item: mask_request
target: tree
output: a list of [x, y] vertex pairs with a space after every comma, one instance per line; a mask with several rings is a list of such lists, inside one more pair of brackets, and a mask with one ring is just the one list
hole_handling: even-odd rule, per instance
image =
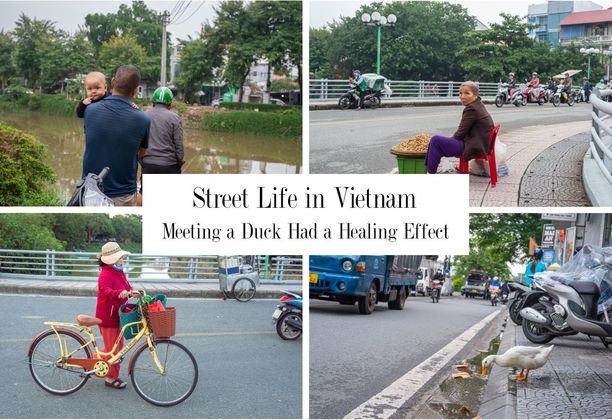
[[3, 92], [8, 81], [15, 73], [15, 68], [13, 62], [13, 54], [15, 50], [15, 44], [11, 34], [0, 30], [0, 81], [1, 85], [0, 87]]
[[176, 85], [183, 90], [185, 99], [189, 99], [195, 91], [201, 89], [203, 84], [212, 81], [215, 77], [215, 68], [221, 66], [221, 53], [216, 44], [212, 44], [208, 38], [202, 37], [194, 40], [182, 41], [183, 46], [180, 53], [181, 59]]
[[310, 36], [309, 47], [310, 45], [310, 54], [309, 58], [310, 62], [310, 75], [316, 79], [333, 77], [333, 69], [328, 56], [328, 51], [331, 40], [331, 32], [327, 29], [324, 28], [320, 29], [311, 28], [309, 32]]
[[87, 242], [94, 242], [97, 236], [106, 236], [111, 237], [115, 235], [115, 231], [108, 215], [104, 214], [91, 214], [86, 222], [85, 227], [87, 234]]
[[15, 63], [18, 71], [26, 81], [26, 84], [33, 88], [40, 85], [41, 79], [49, 76], [58, 65], [58, 60], [61, 60], [63, 56], [61, 48], [58, 49], [58, 44], [62, 45], [59, 39], [60, 35], [51, 21], [45, 20], [31, 19], [22, 13], [16, 23], [14, 34], [16, 46], [15, 57]]
[[111, 218], [111, 222], [114, 230], [117, 241], [124, 243], [140, 243], [142, 240], [142, 219], [140, 215], [118, 215]]
[[103, 72], [107, 75], [114, 75], [118, 67], [128, 64], [134, 65], [140, 69], [146, 58], [146, 51], [138, 43], [135, 36], [129, 33], [122, 36], [115, 36], [101, 45], [99, 56], [100, 66]]
[[60, 240], [56, 239], [51, 227], [44, 215], [36, 214], [0, 214], [0, 248], [9, 249], [42, 250], [64, 250], [64, 245]]
[[[353, 69], [359, 69], [364, 73], [375, 72], [376, 68], [377, 41], [376, 28], [363, 25], [360, 15], [378, 10], [382, 15], [396, 14], [397, 18], [397, 25], [382, 28], [381, 51], [381, 73], [389, 78], [397, 80], [462, 80], [463, 74], [461, 64], [457, 59], [455, 53], [464, 42], [464, 34], [474, 29], [474, 18], [468, 15], [467, 10], [459, 5], [443, 2], [421, 1], [404, 2], [396, 1], [391, 3], [372, 3], [357, 10], [354, 17], [344, 17], [330, 25], [325, 60], [318, 56], [318, 62], [331, 63], [329, 70], [324, 67], [318, 69], [320, 77], [335, 78], [336, 73], [348, 78]], [[324, 38], [318, 33], [318, 39]]]

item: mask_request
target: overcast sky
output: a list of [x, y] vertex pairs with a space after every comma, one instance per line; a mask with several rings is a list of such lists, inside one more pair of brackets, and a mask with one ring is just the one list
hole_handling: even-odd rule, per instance
[[[78, 29], [79, 25], [83, 26], [85, 15], [92, 13], [115, 13], [118, 9], [120, 4], [124, 3], [129, 5], [132, 1], [0, 1], [0, 30], [10, 31], [15, 27], [15, 22], [21, 13], [25, 13], [29, 17], [50, 20], [57, 23], [57, 27], [73, 33]], [[214, 18], [213, 5], [217, 2], [211, 1], [192, 0], [183, 2], [184, 5], [190, 4], [180, 17], [177, 16], [176, 22], [181, 25], [171, 24], [168, 29], [175, 41], [177, 38], [184, 39], [189, 35], [195, 37], [199, 32], [201, 23]], [[177, 1], [145, 1], [148, 7], [161, 13], [165, 10], [171, 11], [177, 5]]]
[[[527, 15], [528, 5], [544, 3], [544, 0], [539, 1], [511, 0], [463, 0], [459, 1], [448, 1], [452, 3], [458, 3], [467, 9], [469, 14], [476, 17], [485, 24], [500, 22], [499, 13], [503, 12], [522, 16]], [[320, 28], [331, 22], [341, 16], [348, 16], [352, 17], [362, 4], [371, 4], [373, 1], [317, 1], [311, 0], [310, 7], [310, 27], [316, 28]], [[605, 8], [612, 7], [612, 0], [605, 0], [603, 1], [593, 1]], [[391, 2], [383, 0], [383, 4]]]

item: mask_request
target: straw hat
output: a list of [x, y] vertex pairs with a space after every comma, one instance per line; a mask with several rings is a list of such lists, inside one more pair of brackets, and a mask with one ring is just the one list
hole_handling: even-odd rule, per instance
[[125, 256], [129, 255], [130, 253], [122, 250], [119, 245], [115, 242], [108, 242], [103, 245], [100, 253], [98, 253], [98, 258], [104, 263], [110, 265], [114, 264], [120, 259]]

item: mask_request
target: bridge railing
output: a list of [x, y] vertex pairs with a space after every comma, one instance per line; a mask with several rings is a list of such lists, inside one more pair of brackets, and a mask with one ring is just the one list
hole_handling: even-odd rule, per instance
[[[96, 281], [99, 273], [97, 254], [92, 252], [45, 251], [0, 249], [0, 277], [9, 278], [21, 278], [37, 280]], [[139, 254], [130, 254], [125, 261], [125, 271], [128, 279], [150, 282], [214, 283], [218, 281], [218, 256], [155, 256]], [[258, 263], [260, 279], [263, 284], [302, 283], [302, 258], [289, 256], [264, 256], [258, 255], [253, 258]]]
[[[388, 83], [391, 90], [391, 95], [385, 95], [391, 99], [447, 99], [452, 98], [457, 99], [459, 94], [459, 88], [462, 82], [446, 81], [401, 81], [389, 80]], [[314, 79], [309, 81], [310, 85], [309, 97], [312, 102], [337, 101], [350, 87], [348, 80]], [[481, 96], [489, 98], [496, 96], [500, 83], [479, 83], [479, 87], [481, 92]]]
[[596, 88], [590, 98], [593, 107], [592, 114], [591, 138], [589, 152], [591, 157], [594, 161], [599, 169], [602, 180], [606, 180], [610, 188], [612, 187], [612, 103], [607, 102], [607, 98], [612, 95], [612, 89], [608, 89], [600, 90]]

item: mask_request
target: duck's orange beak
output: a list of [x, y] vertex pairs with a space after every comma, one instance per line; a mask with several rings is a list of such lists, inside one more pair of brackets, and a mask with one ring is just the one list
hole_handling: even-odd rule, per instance
[[483, 365], [482, 368], [482, 376], [486, 376], [487, 372], [487, 367]]

